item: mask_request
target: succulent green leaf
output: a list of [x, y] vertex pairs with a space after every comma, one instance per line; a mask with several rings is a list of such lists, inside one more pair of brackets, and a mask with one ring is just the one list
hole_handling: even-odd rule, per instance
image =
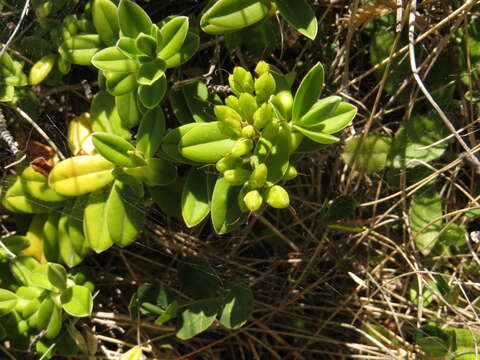
[[338, 137], [328, 134], [322, 132], [322, 131], [314, 129], [310, 129], [304, 128], [293, 124], [293, 128], [308, 138], [314, 141], [315, 142], [322, 144], [332, 144], [337, 142], [340, 140]]
[[221, 34], [238, 30], [256, 23], [263, 19], [268, 15], [270, 8], [270, 0], [219, 0], [209, 9], [205, 12], [201, 19], [200, 24], [204, 32], [211, 34]]
[[383, 170], [386, 165], [387, 157], [391, 147], [391, 140], [388, 136], [372, 134], [367, 136], [362, 142], [362, 136], [352, 138], [347, 141], [341, 155], [342, 160], [347, 164], [354, 167], [357, 171], [369, 173], [377, 172]]
[[162, 140], [161, 150], [170, 158], [178, 162], [183, 163], [190, 163], [194, 164], [196, 163], [182, 156], [179, 150], [179, 145], [181, 138], [191, 130], [200, 126], [200, 123], [189, 123], [171, 130], [166, 134]]
[[140, 118], [140, 113], [139, 108], [137, 102], [137, 96], [134, 91], [126, 94], [115, 97], [115, 103], [117, 111], [123, 125], [127, 128], [132, 128], [138, 125]]
[[417, 339], [416, 343], [428, 357], [442, 358], [449, 352], [449, 347], [445, 340], [439, 337], [431, 336], [428, 336]]
[[156, 107], [160, 104], [164, 97], [167, 90], [167, 81], [164, 73], [160, 78], [150, 85], [140, 85], [138, 89], [138, 97], [141, 103], [148, 109], [152, 109]]
[[137, 82], [142, 85], [151, 85], [162, 77], [163, 77], [166, 69], [165, 65], [165, 61], [162, 59], [156, 59], [149, 62], [141, 64], [137, 74]]
[[156, 55], [156, 51], [157, 43], [155, 38], [149, 35], [142, 33], [140, 33], [135, 40], [136, 49], [151, 58], [154, 58]]
[[113, 245], [113, 241], [108, 230], [106, 211], [107, 200], [110, 194], [110, 187], [106, 187], [89, 194], [88, 200], [84, 212], [84, 231], [85, 237], [91, 248], [98, 253], [105, 251]]
[[205, 261], [198, 257], [192, 256], [188, 256], [179, 260], [177, 268], [178, 275], [182, 288], [184, 288], [186, 292], [195, 297], [199, 298], [212, 297], [216, 296], [217, 291], [220, 285], [220, 279], [212, 267]]
[[93, 56], [97, 52], [102, 48], [101, 44], [101, 40], [99, 35], [79, 35], [66, 39], [59, 49], [61, 56], [65, 59], [74, 64], [81, 65], [90, 65]]
[[18, 299], [17, 295], [14, 293], [5, 289], [0, 289], [0, 316], [2, 316], [9, 313], [9, 312], [13, 310], [17, 303]]
[[243, 216], [238, 204], [238, 197], [241, 187], [233, 185], [222, 177], [217, 179], [212, 196], [211, 207], [211, 213], [212, 223], [216, 232], [219, 234], [224, 234], [232, 230], [236, 227], [243, 223]]
[[342, 130], [352, 121], [355, 116], [357, 112], [357, 108], [353, 105], [345, 102], [341, 102], [331, 114], [325, 119], [319, 122], [315, 129], [318, 129], [325, 133], [329, 134], [336, 133]]
[[146, 159], [146, 165], [134, 168], [129, 168], [123, 169], [126, 173], [137, 178], [142, 181], [147, 185], [152, 186], [162, 185], [166, 185], [174, 181], [177, 175], [176, 168], [173, 164], [163, 159], [157, 158], [150, 158]]
[[127, 185], [119, 182], [115, 181], [108, 199], [106, 207], [106, 211], [108, 231], [113, 241], [122, 247], [131, 244], [135, 239], [143, 224], [145, 213], [143, 206], [143, 199], [139, 199], [137, 195], [133, 193]]
[[46, 176], [36, 171], [30, 166], [25, 169], [22, 173], [20, 178], [22, 182], [24, 188], [27, 193], [33, 197], [40, 200], [51, 202], [64, 201], [66, 198], [58, 194], [52, 189], [48, 186], [48, 180]]
[[59, 262], [59, 248], [58, 229], [58, 225], [61, 215], [59, 212], [51, 212], [46, 220], [44, 224], [43, 233], [43, 249], [44, 255], [46, 260], [50, 262]]
[[173, 55], [168, 58], [165, 58], [166, 64], [166, 68], [172, 68], [177, 67], [183, 64], [191, 58], [195, 54], [199, 47], [200, 43], [200, 37], [196, 34], [192, 32], [188, 32], [184, 41], [181, 48]]
[[289, 153], [290, 133], [287, 129], [282, 129], [278, 134], [273, 143], [270, 154], [265, 161], [266, 166], [268, 169], [267, 181], [273, 184], [281, 180], [285, 174], [288, 168], [289, 164]]
[[121, 37], [117, 42], [115, 46], [128, 57], [135, 58], [142, 54], [138, 48], [137, 47], [137, 43], [136, 39], [131, 38], [127, 37]]
[[119, 23], [122, 34], [128, 37], [135, 38], [141, 33], [149, 34], [152, 27], [152, 22], [147, 14], [140, 6], [133, 2], [129, 0], [121, 0], [119, 5], [118, 12]]
[[27, 237], [23, 236], [16, 235], [12, 235], [0, 239], [3, 245], [0, 249], [0, 259], [4, 260], [10, 257], [10, 254], [6, 252], [3, 248], [4, 245], [9, 251], [9, 252], [19, 256], [20, 252], [30, 246], [30, 241]]
[[174, 115], [178, 122], [183, 125], [191, 123], [193, 119], [183, 92], [183, 88], [174, 88], [172, 87], [169, 92], [169, 101]]
[[323, 67], [319, 62], [316, 65], [312, 67], [303, 79], [298, 88], [294, 98], [292, 113], [292, 120], [296, 122], [311, 109], [320, 96], [324, 83], [324, 71]]
[[212, 95], [208, 90], [206, 84], [200, 81], [199, 81], [180, 87], [183, 94], [183, 98], [189, 112], [188, 117], [188, 122], [192, 122], [192, 117], [195, 122], [210, 122], [214, 120], [214, 116], [212, 110], [212, 104], [222, 104], [221, 100], [218, 95]]
[[136, 149], [143, 153], [146, 159], [154, 156], [160, 147], [166, 127], [165, 117], [161, 106], [156, 107], [148, 110], [143, 114], [137, 134], [137, 138]]
[[182, 194], [182, 216], [184, 221], [188, 227], [192, 227], [200, 223], [210, 212], [210, 200], [212, 196], [214, 182], [211, 175], [203, 171], [193, 168], [187, 176]]
[[92, 130], [96, 132], [107, 132], [115, 134], [125, 138], [130, 138], [131, 136], [129, 129], [123, 124], [116, 107], [114, 97], [105, 91], [99, 91], [93, 98], [91, 106], [91, 116]]
[[177, 16], [172, 19], [160, 28], [160, 32], [162, 41], [158, 46], [157, 54], [158, 58], [167, 59], [173, 56], [181, 49], [186, 38], [189, 26], [188, 21], [188, 17], [184, 16]]
[[136, 60], [129, 57], [116, 47], [108, 47], [97, 52], [92, 58], [92, 64], [100, 70], [106, 71], [126, 73], [134, 72], [138, 70], [139, 66], [138, 62]]
[[93, 307], [93, 301], [92, 296], [90, 291], [87, 287], [79, 285], [74, 285], [70, 287], [61, 295], [60, 299], [63, 308], [69, 315], [77, 317], [85, 317], [90, 315], [92, 311]]
[[331, 96], [319, 100], [312, 106], [310, 110], [297, 121], [296, 124], [305, 127], [317, 127], [318, 125], [332, 114], [341, 102], [341, 98], [338, 96]]
[[244, 325], [252, 313], [254, 300], [252, 292], [247, 285], [240, 283], [234, 283], [225, 289], [223, 303], [223, 307], [219, 315], [219, 320], [224, 326], [230, 329], [236, 329]]
[[111, 95], [116, 96], [120, 96], [128, 93], [134, 90], [137, 86], [136, 73], [129, 73], [107, 72], [98, 72], [104, 74], [106, 81], [106, 88]]
[[231, 151], [235, 143], [236, 142], [220, 131], [219, 122], [211, 122], [209, 123], [203, 123], [189, 131], [182, 137], [178, 146], [180, 154], [184, 157], [192, 161], [208, 163], [214, 163]]
[[13, 212], [28, 213], [34, 213], [38, 214], [51, 212], [54, 209], [62, 205], [62, 202], [46, 202], [33, 197], [27, 193], [20, 178], [21, 177], [9, 176], [3, 179], [3, 185], [4, 191], [2, 191], [1, 202], [2, 206], [6, 209]]
[[112, 170], [116, 166], [99, 155], [92, 156], [78, 156], [66, 159], [57, 164], [50, 173], [48, 181], [50, 186], [58, 193], [65, 196], [79, 196], [99, 189], [110, 183], [113, 179]]
[[186, 310], [182, 312], [178, 326], [176, 336], [182, 340], [186, 340], [191, 338], [205, 330], [213, 323], [216, 317], [217, 313], [221, 307], [221, 301], [216, 298], [212, 299], [204, 299], [196, 302], [189, 306]]
[[61, 259], [67, 266], [72, 267], [76, 266], [82, 261], [84, 256], [78, 252], [74, 245], [70, 236], [68, 224], [69, 216], [62, 216], [59, 221], [58, 226], [59, 253]]
[[63, 290], [66, 288], [67, 284], [67, 273], [65, 269], [62, 265], [55, 263], [48, 263], [48, 271], [47, 273], [48, 279], [53, 286], [54, 286], [58, 289]]
[[281, 14], [289, 24], [302, 34], [312, 40], [314, 40], [317, 34], [318, 28], [318, 24], [313, 9], [311, 8], [306, 0], [290, 1], [292, 0], [272, 0]]
[[115, 4], [109, 0], [94, 0], [92, 7], [92, 17], [93, 23], [101, 39], [106, 45], [111, 46], [115, 45], [116, 40], [117, 41], [119, 29], [118, 16], [118, 12], [117, 8]]
[[153, 201], [162, 211], [170, 216], [174, 217], [181, 218], [181, 199], [184, 182], [181, 178], [165, 186], [157, 186], [149, 188], [149, 191]]
[[441, 217], [442, 215], [442, 201], [440, 196], [435, 190], [434, 186], [431, 185], [426, 188], [422, 189], [415, 194], [411, 202], [409, 213], [411, 221], [411, 226], [416, 246], [425, 257], [430, 253], [438, 240], [440, 229], [441, 231], [442, 224], [441, 220], [439, 220], [424, 229], [424, 227], [432, 221]]

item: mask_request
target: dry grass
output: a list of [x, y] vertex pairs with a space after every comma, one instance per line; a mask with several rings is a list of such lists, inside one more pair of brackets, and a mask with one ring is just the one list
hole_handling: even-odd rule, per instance
[[[480, 331], [478, 300], [480, 285], [477, 268], [466, 266], [479, 261], [476, 255], [478, 244], [472, 244], [471, 252], [431, 258], [427, 263], [415, 246], [409, 223], [408, 208], [411, 197], [433, 178], [441, 179], [445, 221], [458, 222], [458, 215], [471, 207], [479, 207], [476, 164], [472, 158], [480, 148], [472, 124], [479, 119], [472, 104], [466, 102], [457, 89], [455, 108], [449, 109], [450, 119], [457, 129], [465, 128], [466, 149], [456, 141], [449, 146], [450, 156], [444, 156], [441, 161], [428, 165], [433, 171], [432, 175], [408, 186], [393, 188], [385, 181], [385, 174], [366, 175], [357, 173], [340, 161], [341, 144], [302, 158], [299, 163], [300, 176], [288, 186], [293, 199], [291, 209], [280, 211], [269, 209], [257, 216], [251, 216], [247, 225], [227, 236], [216, 236], [208, 223], [189, 231], [176, 219], [167, 217], [154, 207], [149, 210], [147, 223], [137, 242], [126, 249], [115, 248], [103, 254], [89, 257], [87, 263], [94, 267], [100, 292], [96, 299], [95, 314], [85, 324], [85, 331], [94, 333], [99, 345], [98, 353], [89, 359], [112, 359], [137, 344], [142, 344], [148, 359], [413, 359], [421, 357], [414, 341], [415, 330], [428, 321]], [[381, 1], [378, 7], [365, 0], [332, 1], [314, 5], [325, 35], [310, 45], [280, 22], [284, 45], [275, 54], [263, 57], [286, 71], [297, 67], [299, 60], [309, 65], [321, 60], [326, 69], [326, 94], [340, 94], [359, 107], [359, 114], [353, 125], [345, 131], [343, 140], [354, 135], [365, 135], [379, 131], [394, 134], [400, 123], [410, 119], [413, 104], [425, 98], [413, 76], [406, 77], [400, 87], [409, 87], [411, 102], [401, 104], [383, 90], [390, 66], [395, 58], [408, 62], [408, 50], [426, 49], [429, 56], [417, 59], [422, 79], [441, 53], [451, 51], [453, 32], [470, 21], [474, 15], [472, 7], [480, 1], [465, 1], [460, 9], [454, 12], [447, 1], [422, 1], [417, 6], [415, 44], [400, 46], [400, 31], [390, 55], [380, 64], [372, 67], [365, 53], [369, 41], [362, 29], [379, 15], [392, 14], [398, 17], [398, 30], [407, 31], [412, 2]], [[175, 267], [178, 257], [194, 253], [205, 259], [215, 268], [223, 284], [240, 278], [250, 284], [255, 296], [255, 308], [249, 323], [234, 332], [217, 325], [189, 341], [176, 340], [172, 326], [157, 326], [148, 318], [133, 322], [128, 315], [129, 298], [139, 283], [161, 281], [178, 290]], [[233, 64], [242, 64], [252, 68], [259, 58], [241, 50], [229, 55], [220, 41], [207, 44], [185, 72], [172, 74], [178, 80], [206, 73], [211, 65], [217, 70], [230, 69]], [[457, 283], [460, 289], [456, 306], [438, 295], [435, 311], [411, 301], [409, 291], [415, 278], [421, 284], [420, 291], [428, 290], [427, 280], [440, 273], [448, 283]], [[351, 195], [358, 203], [354, 224], [362, 228], [357, 234], [327, 228], [323, 214], [327, 203], [341, 195]], [[80, 84], [47, 96], [58, 101], [68, 101], [73, 91], [83, 93]], [[381, 334], [372, 338], [371, 325], [390, 330], [391, 338]], [[225, 71], [214, 71], [213, 83], [225, 84]], [[373, 76], [373, 72], [385, 63], [388, 69], [380, 80]], [[169, 2], [166, 10], [181, 9], [180, 5]], [[453, 68], [450, 85], [459, 80]], [[307, 67], [298, 66], [299, 79]], [[403, 3], [403, 11], [397, 11], [396, 3]], [[46, 112], [52, 107], [44, 100]], [[427, 89], [434, 96], [438, 89]], [[189, 298], [178, 291], [179, 297]]]

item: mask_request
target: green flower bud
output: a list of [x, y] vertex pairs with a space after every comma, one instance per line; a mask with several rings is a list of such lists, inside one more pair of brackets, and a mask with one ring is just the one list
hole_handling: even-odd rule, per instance
[[257, 98], [260, 102], [267, 101], [272, 94], [274, 94], [276, 87], [275, 79], [271, 73], [265, 73], [255, 80], [255, 93]]
[[64, 18], [63, 23], [63, 24], [65, 28], [69, 33], [71, 36], [75, 36], [78, 32], [78, 21], [75, 15], [68, 15]]
[[251, 191], [250, 191], [245, 195], [243, 199], [246, 206], [250, 211], [254, 212], [258, 210], [261, 206], [263, 203], [263, 199], [261, 195], [258, 190], [253, 190]]
[[253, 115], [257, 109], [258, 107], [255, 97], [248, 93], [242, 93], [239, 97], [239, 106], [242, 117], [249, 123], [253, 123]]
[[242, 168], [234, 168], [236, 169], [227, 170], [223, 173], [225, 180], [232, 184], [237, 185], [241, 185], [245, 183], [248, 179], [250, 175], [250, 171], [246, 169]]
[[254, 90], [254, 85], [253, 78], [250, 72], [241, 67], [235, 67], [232, 74], [229, 77], [229, 84], [234, 94], [238, 96], [242, 93], [245, 92], [253, 94]]
[[284, 180], [286, 181], [294, 179], [296, 176], [297, 178], [298, 173], [296, 169], [293, 165], [290, 164], [282, 180]]
[[266, 195], [266, 202], [271, 206], [278, 209], [285, 208], [289, 206], [289, 196], [287, 191], [282, 187], [278, 185], [273, 186], [267, 190]]
[[259, 61], [256, 66], [254, 71], [258, 76], [259, 77], [266, 73], [268, 73], [270, 70], [270, 65], [264, 61]]
[[272, 104], [280, 113], [281, 117], [285, 120], [289, 120], [291, 117], [291, 113], [293, 105], [293, 98], [292, 94], [289, 90], [285, 90], [278, 93], [274, 96], [270, 100]]
[[242, 136], [246, 138], [251, 138], [255, 136], [256, 132], [255, 133], [255, 129], [252, 125], [248, 125], [244, 127], [243, 126], [242, 132]]
[[50, 54], [43, 57], [34, 64], [31, 69], [29, 75], [29, 83], [32, 85], [36, 85], [42, 82], [48, 75], [51, 71], [54, 65], [56, 60], [56, 55]]
[[271, 105], [267, 103], [264, 103], [257, 109], [253, 115], [253, 124], [255, 128], [255, 129], [260, 130], [262, 129], [273, 120], [273, 110]]
[[226, 171], [235, 168], [237, 165], [238, 167], [239, 159], [230, 155], [227, 155], [219, 160], [216, 164], [216, 168], [220, 173], [224, 173]]
[[214, 107], [214, 112], [218, 120], [222, 123], [228, 128], [232, 129], [236, 133], [234, 134], [240, 135], [242, 127], [242, 119], [240, 115], [236, 111], [230, 107], [223, 105], [218, 105]]
[[225, 100], [225, 105], [233, 109], [239, 113], [240, 113], [239, 99], [234, 95], [229, 95]]
[[254, 144], [252, 140], [243, 138], [238, 140], [237, 141], [233, 147], [231, 153], [234, 157], [240, 157], [245, 155], [251, 152], [253, 148]]
[[257, 166], [252, 172], [249, 179], [249, 185], [253, 188], [262, 188], [265, 184], [267, 177], [268, 173], [268, 169], [266, 165], [263, 163]]
[[279, 127], [280, 127], [279, 123], [275, 121], [271, 121], [263, 130], [262, 133], [262, 137], [263, 137], [268, 140], [273, 141], [277, 135], [279, 131]]

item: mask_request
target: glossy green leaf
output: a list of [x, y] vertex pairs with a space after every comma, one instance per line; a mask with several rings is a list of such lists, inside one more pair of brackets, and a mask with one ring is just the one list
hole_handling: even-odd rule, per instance
[[96, 132], [107, 132], [115, 134], [127, 139], [131, 137], [131, 134], [128, 128], [122, 122], [115, 105], [115, 98], [105, 91], [99, 91], [93, 98], [91, 106], [91, 116], [92, 130]]
[[184, 182], [181, 178], [165, 186], [157, 186], [149, 188], [149, 192], [151, 196], [154, 203], [165, 213], [170, 216], [175, 217], [181, 218], [181, 199]]
[[81, 196], [76, 198], [71, 209], [68, 217], [67, 228], [68, 234], [70, 241], [71, 245], [76, 253], [83, 258], [87, 253], [89, 249], [89, 245], [85, 238], [83, 230], [84, 211], [88, 200], [88, 196]]
[[89, 289], [84, 286], [74, 285], [70, 287], [61, 295], [60, 300], [62, 304], [63, 309], [70, 315], [78, 317], [83, 317], [88, 316], [91, 314], [93, 307], [93, 301], [92, 296]]
[[[106, 81], [106, 87], [109, 93], [114, 96], [120, 96], [128, 93], [134, 90], [138, 86], [136, 78], [136, 73], [128, 73], [108, 72], [104, 72]], [[102, 71], [98, 73], [103, 73]]]
[[212, 175], [210, 175], [204, 171], [193, 168], [188, 175], [182, 193], [182, 216], [184, 221], [188, 227], [192, 227], [200, 223], [210, 212], [210, 200], [212, 196], [214, 179]]
[[99, 189], [105, 186], [113, 180], [113, 176], [111, 173], [115, 165], [98, 155], [92, 156], [78, 156], [66, 159], [57, 164], [50, 173], [48, 178], [49, 184], [57, 193], [66, 196], [79, 196]]
[[162, 76], [151, 85], [140, 85], [138, 89], [138, 97], [141, 103], [148, 109], [152, 109], [158, 106], [161, 102], [167, 90], [167, 81], [165, 76]]
[[143, 199], [139, 199], [130, 189], [128, 186], [117, 181], [115, 181], [106, 204], [106, 212], [108, 231], [113, 241], [122, 247], [131, 244], [135, 239], [143, 224], [145, 213], [143, 206]]
[[254, 300], [252, 292], [247, 285], [240, 283], [235, 283], [225, 289], [223, 303], [223, 307], [219, 316], [220, 323], [230, 329], [236, 329], [244, 325], [252, 313]]
[[4, 208], [12, 212], [29, 213], [37, 213], [35, 214], [48, 213], [62, 205], [62, 202], [46, 202], [33, 197], [27, 193], [20, 178], [21, 177], [10, 176], [3, 179], [3, 183], [2, 186], [8, 190], [2, 192], [1, 203]]
[[389, 160], [394, 168], [405, 167], [413, 167], [419, 165], [419, 161], [430, 162], [442, 156], [448, 145], [448, 141], [444, 141], [435, 145], [431, 145], [447, 136], [449, 134], [441, 119], [437, 116], [431, 116], [419, 115], [410, 119], [405, 126], [401, 127], [395, 136], [389, 156]]
[[133, 38], [135, 38], [141, 33], [149, 34], [152, 26], [152, 22], [147, 14], [140, 6], [129, 0], [121, 0], [119, 6], [118, 11], [118, 15], [119, 19], [120, 29], [123, 35]]
[[208, 123], [203, 123], [189, 131], [181, 138], [179, 145], [179, 151], [182, 156], [193, 161], [214, 163], [231, 151], [235, 143], [236, 142], [224, 134], [223, 134], [218, 126], [219, 122], [212, 122]]
[[201, 258], [193, 256], [188, 256], [181, 259], [178, 264], [177, 269], [179, 280], [186, 292], [195, 297], [202, 298], [215, 296], [220, 285], [220, 279], [211, 266]]
[[432, 221], [441, 217], [442, 215], [442, 202], [438, 193], [436, 193], [434, 186], [429, 186], [426, 188], [420, 189], [414, 196], [411, 201], [409, 213], [411, 221], [411, 225], [412, 231], [416, 245], [422, 254], [426, 256], [430, 253], [438, 240], [439, 234], [442, 227], [442, 221], [438, 220], [424, 229], [424, 227]]
[[223, 234], [228, 232], [243, 223], [242, 212], [238, 205], [238, 197], [241, 187], [232, 185], [222, 177], [217, 179], [212, 196], [211, 207], [211, 213], [212, 223], [216, 232], [219, 234]]
[[138, 48], [137, 47], [137, 43], [136, 39], [127, 37], [121, 37], [117, 42], [115, 46], [122, 52], [127, 56], [130, 57], [134, 59], [138, 58], [142, 54]]
[[149, 35], [142, 33], [140, 33], [135, 40], [135, 44], [136, 48], [144, 54], [150, 57], [150, 58], [154, 58], [156, 55], [156, 51], [157, 43], [155, 38]]
[[288, 168], [289, 164], [289, 150], [288, 150], [290, 139], [290, 133], [287, 129], [282, 129], [276, 137], [270, 152], [269, 156], [266, 158], [265, 163], [268, 169], [267, 181], [271, 183], [275, 183], [282, 179], [286, 172]]
[[106, 45], [111, 46], [115, 45], [118, 38], [119, 27], [118, 20], [118, 12], [117, 8], [115, 4], [109, 0], [94, 0], [92, 7], [92, 17], [93, 23], [101, 39]]
[[314, 41], [317, 34], [318, 28], [318, 24], [313, 9], [311, 8], [306, 0], [291, 1], [289, 0], [272, 0], [281, 14], [289, 24], [302, 34]]
[[337, 108], [341, 101], [341, 98], [338, 96], [331, 96], [319, 100], [312, 106], [310, 110], [297, 121], [296, 124], [305, 127], [316, 127], [323, 121], [331, 115], [333, 111]]
[[73, 37], [66, 39], [62, 45], [59, 49], [61, 56], [65, 59], [74, 64], [81, 65], [90, 65], [93, 56], [102, 48], [100, 39], [99, 35], [78, 35]]
[[139, 69], [139, 65], [137, 61], [127, 56], [121, 51], [115, 47], [109, 47], [99, 51], [93, 56], [91, 61], [94, 66], [100, 70], [114, 72], [129, 73], [137, 71]]
[[48, 54], [43, 57], [36, 62], [34, 64], [30, 70], [29, 75], [29, 85], [37, 85], [41, 83], [49, 74], [52, 70], [58, 56], [52, 54]]
[[43, 233], [43, 249], [44, 255], [46, 260], [50, 262], [59, 262], [59, 253], [58, 224], [61, 216], [60, 212], [55, 211], [50, 213], [44, 224]]
[[47, 276], [48, 274], [48, 279], [52, 285], [61, 290], [65, 289], [67, 285], [67, 274], [65, 269], [62, 265], [55, 263], [49, 263], [48, 265], [48, 269]]
[[59, 254], [63, 262], [69, 267], [73, 267], [79, 264], [83, 259], [83, 255], [77, 252], [72, 242], [68, 229], [68, 224], [69, 216], [64, 215], [60, 219], [58, 225]]
[[315, 129], [315, 130], [304, 128], [293, 124], [293, 128], [308, 138], [314, 141], [315, 142], [322, 144], [332, 144], [337, 142], [340, 140], [338, 137], [328, 134], [327, 134]]
[[[0, 249], [0, 259], [6, 259], [10, 257], [10, 252], [18, 256], [22, 251], [30, 246], [30, 242], [28, 238], [24, 236], [14, 235], [4, 237], [0, 239], [2, 246]], [[9, 251], [9, 253], [6, 252], [3, 247], [6, 247]]]
[[165, 68], [165, 61], [162, 59], [157, 59], [141, 64], [137, 74], [137, 80], [138, 84], [150, 86], [151, 85], [162, 77], [164, 76]]
[[25, 169], [22, 173], [20, 177], [24, 188], [26, 192], [35, 198], [41, 200], [51, 202], [64, 201], [66, 198], [58, 194], [52, 189], [48, 186], [48, 179], [42, 174], [36, 171], [30, 166]]
[[369, 173], [377, 172], [383, 170], [386, 165], [387, 157], [391, 147], [391, 140], [388, 136], [372, 134], [367, 136], [362, 143], [362, 136], [358, 136], [350, 139], [346, 142], [341, 155], [342, 160], [347, 164], [354, 167], [357, 171]]
[[311, 109], [320, 96], [324, 83], [324, 71], [323, 67], [319, 62], [316, 65], [312, 67], [303, 79], [298, 88], [294, 98], [292, 113], [292, 120], [296, 122]]
[[200, 43], [200, 37], [196, 34], [192, 32], [188, 32], [182, 46], [179, 50], [175, 52], [175, 54], [165, 59], [166, 64], [166, 68], [172, 68], [177, 67], [183, 64], [191, 58], [195, 54], [199, 47]]
[[62, 310], [59, 306], [55, 305], [52, 309], [47, 326], [41, 328], [46, 330], [45, 336], [49, 339], [53, 339], [57, 337], [59, 335], [63, 325]]
[[177, 175], [176, 168], [172, 163], [163, 159], [157, 158], [148, 158], [146, 161], [147, 165], [134, 168], [130, 168], [123, 170], [128, 174], [137, 178], [142, 181], [149, 186], [166, 185], [174, 181]]
[[159, 44], [157, 52], [157, 57], [164, 59], [168, 59], [174, 55], [181, 49], [187, 35], [189, 25], [188, 22], [188, 17], [184, 16], [177, 16], [172, 19], [160, 28], [160, 32], [162, 40], [161, 44]]
[[357, 108], [353, 105], [345, 102], [341, 102], [335, 110], [324, 120], [319, 122], [315, 128], [320, 130], [324, 133], [330, 134], [338, 132], [342, 130], [352, 121], [355, 116], [357, 112]]
[[123, 125], [128, 128], [132, 128], [138, 125], [140, 121], [140, 113], [135, 92], [131, 92], [114, 98], [117, 111]]
[[84, 233], [86, 239], [93, 250], [98, 253], [102, 252], [109, 248], [113, 245], [113, 241], [108, 230], [106, 211], [106, 206], [108, 198], [110, 194], [110, 187], [106, 187], [90, 194], [84, 212]]
[[189, 123], [171, 130], [164, 136], [161, 147], [162, 151], [170, 158], [177, 162], [190, 164], [194, 164], [196, 163], [182, 156], [179, 150], [179, 145], [181, 138], [191, 130], [198, 127], [203, 124], [197, 123]]
[[206, 299], [200, 300], [187, 307], [187, 309], [182, 312], [178, 326], [176, 336], [182, 340], [186, 340], [191, 338], [207, 329], [214, 321], [218, 312], [221, 307], [221, 301], [216, 298], [212, 299]]
[[12, 292], [5, 289], [0, 289], [0, 316], [2, 316], [9, 313], [9, 312], [13, 310], [17, 303], [18, 298], [16, 294]]
[[204, 32], [211, 34], [220, 34], [242, 29], [253, 24], [258, 22], [267, 16], [270, 9], [270, 0], [219, 0], [209, 9], [205, 12], [201, 19], [200, 24]]
[[165, 132], [166, 126], [165, 118], [163, 110], [160, 106], [148, 110], [143, 114], [137, 134], [137, 138], [136, 149], [143, 153], [146, 158], [149, 158], [154, 156], [160, 147], [163, 136]]

